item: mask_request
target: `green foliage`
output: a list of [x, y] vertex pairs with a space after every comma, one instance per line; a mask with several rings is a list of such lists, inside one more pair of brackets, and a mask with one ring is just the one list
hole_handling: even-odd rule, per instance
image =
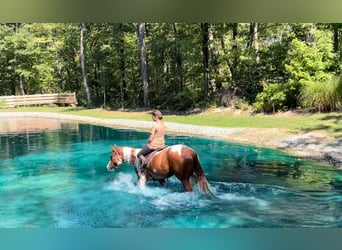
[[336, 84], [335, 90], [336, 90], [337, 99], [339, 100], [339, 104], [342, 105], [342, 76], [340, 76], [337, 81], [337, 79], [334, 79], [334, 84]]
[[188, 90], [187, 91], [183, 90], [174, 95], [172, 95], [167, 98], [162, 102], [161, 103], [160, 108], [176, 110], [179, 111], [189, 109], [187, 108], [193, 107], [195, 101], [194, 100], [195, 97], [194, 96], [192, 92]]
[[342, 78], [341, 77], [337, 78], [330, 80], [323, 82], [307, 82], [302, 90], [300, 97], [300, 100], [303, 107], [316, 110], [320, 112], [325, 111], [335, 111], [341, 108], [342, 102]]
[[[236, 108], [247, 109], [249, 104], [254, 103], [258, 110], [269, 112], [297, 107], [298, 97], [302, 87], [307, 82], [323, 82], [335, 75], [340, 74], [342, 65], [341, 32], [342, 26], [338, 24], [276, 23], [257, 23], [258, 30], [254, 33], [252, 23], [221, 23], [209, 24], [209, 87], [207, 100], [203, 102], [204, 76], [201, 23], [147, 23], [145, 36], [151, 106], [181, 110], [200, 106], [205, 107], [220, 103], [222, 93], [227, 93], [244, 102], [229, 103]], [[38, 23], [18, 24], [0, 24], [0, 95], [4, 95], [67, 92], [76, 92], [80, 104], [86, 104], [80, 66], [80, 23]], [[143, 102], [143, 96], [136, 28], [135, 23], [87, 23], [85, 34], [85, 57], [88, 82], [93, 104], [97, 106], [104, 105], [114, 107], [140, 107]], [[308, 41], [308, 33], [315, 27], [313, 40]]]
[[271, 112], [275, 113], [274, 112], [280, 109], [284, 106], [286, 100], [286, 96], [285, 92], [284, 85], [278, 84], [264, 84], [263, 87], [263, 91], [258, 94], [256, 98], [256, 102], [254, 103], [254, 107], [256, 111]]
[[289, 62], [285, 65], [285, 69], [289, 76], [291, 80], [296, 81], [302, 82], [309, 81], [322, 81], [331, 78], [333, 74], [329, 71], [333, 64], [334, 64], [335, 56], [333, 52], [333, 46], [331, 38], [332, 35], [331, 32], [323, 32], [319, 30], [315, 32], [315, 41], [312, 43], [308, 43], [300, 40], [296, 38], [290, 43], [291, 48], [288, 53]]

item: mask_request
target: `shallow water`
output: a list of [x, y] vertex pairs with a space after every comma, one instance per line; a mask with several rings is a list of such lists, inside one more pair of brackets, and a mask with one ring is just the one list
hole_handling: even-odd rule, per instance
[[52, 129], [42, 129], [0, 134], [0, 219], [0, 228], [16, 227], [50, 227], [54, 228], [109, 227], [203, 228], [272, 227], [342, 227], [342, 171], [325, 164], [297, 158], [275, 150], [232, 143], [220, 140], [172, 135], [167, 135], [167, 144], [184, 143], [195, 149], [198, 154], [212, 191], [217, 198], [208, 198], [200, 194], [197, 189], [194, 193], [185, 193], [181, 184], [176, 178], [169, 178], [166, 189], [154, 182], [143, 188], [135, 186], [136, 178], [133, 168], [126, 163], [112, 173], [105, 170], [111, 152], [110, 145], [139, 147], [145, 143], [148, 133], [131, 130], [117, 129], [74, 123], [58, 122], [59, 126]]

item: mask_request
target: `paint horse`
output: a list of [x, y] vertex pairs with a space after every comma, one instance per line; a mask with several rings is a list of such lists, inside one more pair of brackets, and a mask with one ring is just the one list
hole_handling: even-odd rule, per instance
[[[138, 174], [138, 184], [144, 186], [147, 181], [156, 180], [162, 184], [165, 179], [175, 175], [181, 182], [186, 191], [191, 192], [193, 189], [189, 178], [194, 177], [196, 183], [201, 191], [205, 193], [211, 193], [208, 187], [208, 183], [200, 163], [196, 152], [190, 147], [183, 145], [172, 145], [174, 146], [169, 146], [151, 153], [151, 156], [148, 156], [148, 161], [145, 169], [142, 171], [140, 176]], [[116, 146], [112, 146], [112, 154], [106, 168], [110, 171], [115, 169], [124, 162], [128, 162], [137, 169], [138, 167], [137, 155], [140, 149], [127, 147], [121, 147], [114, 145]]]

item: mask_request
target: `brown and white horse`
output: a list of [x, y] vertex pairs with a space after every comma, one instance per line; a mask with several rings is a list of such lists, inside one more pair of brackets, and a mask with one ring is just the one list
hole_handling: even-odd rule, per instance
[[[151, 180], [156, 180], [161, 181], [174, 175], [181, 181], [186, 191], [193, 191], [190, 181], [190, 177], [194, 177], [196, 183], [201, 191], [211, 194], [211, 193], [208, 187], [208, 183], [200, 163], [196, 152], [188, 146], [182, 145], [173, 145], [156, 152], [149, 158], [145, 171], [142, 172], [140, 178], [138, 177], [138, 183], [141, 185], [145, 185], [146, 181]], [[125, 161], [135, 166], [138, 153], [141, 149], [126, 147], [112, 146], [112, 154], [106, 168], [110, 171], [116, 168]]]

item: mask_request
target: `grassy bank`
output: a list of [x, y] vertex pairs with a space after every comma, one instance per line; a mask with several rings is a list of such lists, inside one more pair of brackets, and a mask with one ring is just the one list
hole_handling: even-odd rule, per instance
[[[304, 133], [314, 131], [318, 131], [337, 139], [342, 139], [342, 112], [311, 114], [283, 113], [273, 115], [251, 115], [244, 113], [233, 112], [228, 110], [212, 110], [196, 114], [183, 115], [181, 114], [169, 114], [165, 115], [165, 121], [172, 122], [197, 125], [214, 126], [230, 128], [237, 127], [260, 128], [277, 128], [286, 129], [291, 134]], [[19, 108], [1, 108], [0, 112], [48, 112], [86, 116], [100, 118], [114, 118], [151, 121], [151, 116], [149, 111], [123, 111], [99, 109], [90, 109], [66, 107], [21, 107]]]

